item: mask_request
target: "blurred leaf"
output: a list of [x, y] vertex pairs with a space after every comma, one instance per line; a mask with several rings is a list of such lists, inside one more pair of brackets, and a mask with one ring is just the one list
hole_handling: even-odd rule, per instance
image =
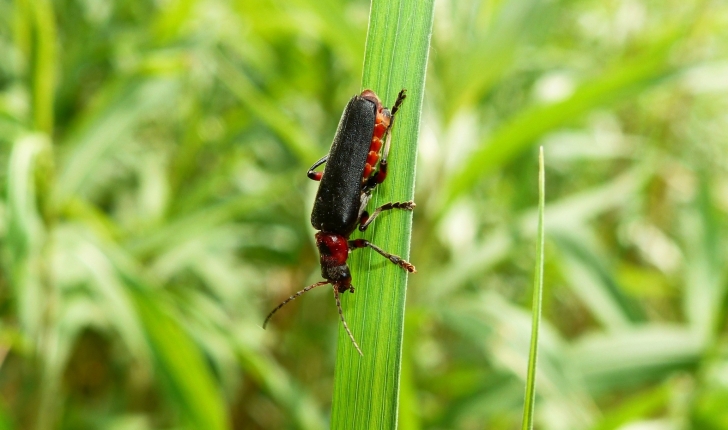
[[552, 235], [563, 254], [564, 271], [574, 291], [589, 308], [597, 319], [609, 330], [615, 330], [629, 328], [633, 323], [642, 321], [644, 317], [639, 308], [627, 297], [622, 288], [609, 270], [589, 245], [589, 241], [578, 235], [570, 235], [564, 232]]
[[591, 391], [596, 393], [615, 388], [630, 388], [650, 380], [658, 380], [676, 369], [686, 369], [697, 364], [705, 344], [694, 331], [678, 326], [654, 324], [648, 326], [631, 329], [609, 335], [595, 334], [585, 337], [573, 346], [572, 353], [573, 365], [583, 376]]
[[21, 136], [13, 145], [8, 168], [7, 189], [8, 230], [5, 254], [17, 301], [18, 312], [21, 324], [31, 338], [37, 339], [40, 333], [45, 303], [45, 293], [43, 283], [43, 248], [46, 236], [46, 229], [37, 206], [38, 200], [42, 197], [38, 195], [36, 179], [41, 177], [44, 164], [47, 160], [50, 147], [48, 140], [41, 134]]
[[136, 359], [147, 360], [151, 359], [134, 303], [123, 280], [119, 275], [113, 261], [106, 253], [106, 244], [81, 225], [65, 224], [57, 227], [54, 233], [53, 247], [53, 271], [58, 289], [71, 290], [80, 283], [86, 284], [89, 291], [89, 298], [96, 307], [96, 312], [105, 316], [109, 325], [118, 332], [125, 345]]
[[475, 153], [469, 156], [464, 166], [459, 169], [445, 187], [444, 201], [448, 204], [472, 188], [481, 177], [495, 168], [508, 162], [524, 150], [527, 146], [536, 144], [540, 136], [556, 128], [572, 122], [577, 118], [592, 109], [619, 101], [654, 86], [676, 71], [667, 63], [666, 57], [669, 52], [665, 46], [660, 46], [631, 61], [618, 63], [590, 82], [582, 85], [566, 100], [545, 106], [535, 105], [525, 109], [494, 132]]
[[301, 164], [312, 164], [317, 158], [317, 147], [311, 140], [305, 130], [291, 120], [262, 93], [258, 90], [240, 70], [232, 65], [228, 59], [219, 54], [218, 61], [220, 79], [245, 106], [257, 117], [269, 126], [272, 130], [278, 134], [282, 141]]
[[0, 430], [11, 430], [16, 428], [12, 421], [11, 416], [6, 410], [6, 409], [3, 405], [0, 409]]
[[[443, 323], [476, 346], [491, 361], [525, 382], [527, 375], [526, 370], [528, 365], [531, 334], [531, 314], [511, 304], [496, 292], [488, 291], [477, 296], [449, 302], [448, 306], [440, 306], [434, 309], [443, 316]], [[539, 363], [536, 375], [538, 379], [541, 395], [551, 401], [549, 408], [567, 410], [578, 404], [578, 413], [573, 412], [563, 419], [565, 428], [583, 428], [592, 421], [596, 411], [587, 395], [579, 374], [573, 372], [566, 342], [550, 324], [543, 320], [540, 325]], [[516, 406], [519, 417], [523, 414], [522, 404], [518, 402]], [[520, 387], [521, 396], [524, 388]]]
[[708, 178], [702, 175], [696, 205], [685, 214], [682, 220], [687, 251], [687, 266], [685, 292], [684, 311], [693, 328], [706, 340], [710, 339], [714, 330], [722, 326], [722, 321], [719, 320], [720, 308], [726, 296], [725, 269], [723, 262], [720, 239], [722, 235], [710, 199], [711, 187]]
[[153, 112], [158, 112], [172, 103], [176, 85], [175, 81], [165, 80], [150, 80], [146, 81], [129, 82], [129, 87], [117, 88], [103, 106], [93, 106], [101, 112], [98, 114], [95, 110], [87, 112], [81, 124], [68, 140], [66, 144], [72, 147], [71, 151], [59, 168], [59, 177], [55, 196], [57, 203], [65, 203], [73, 195], [83, 191], [94, 185], [94, 175], [102, 165], [103, 160], [121, 150], [132, 136], [136, 128]]
[[417, 430], [422, 428], [419, 416], [420, 415], [417, 388], [414, 384], [413, 376], [412, 361], [406, 348], [407, 343], [405, 342], [403, 350], [403, 358], [401, 366], [400, 388], [399, 392], [398, 429], [403, 430]]
[[361, 44], [365, 37], [364, 32], [359, 31], [359, 28], [353, 28], [347, 20], [341, 19], [355, 7], [363, 7], [364, 3], [360, 6], [355, 3], [349, 3], [332, 0], [297, 0], [291, 3], [298, 4], [301, 8], [311, 14], [315, 14], [318, 20], [307, 20], [305, 26], [315, 24], [315, 28], [332, 47], [337, 50], [338, 57], [351, 63], [359, 68], [361, 64], [361, 56], [363, 52]]
[[460, 8], [459, 13], [464, 10], [467, 15], [469, 25], [451, 30], [456, 34], [451, 35], [447, 46], [435, 46], [435, 49], [443, 49], [454, 50], [458, 54], [448, 58], [449, 62], [439, 64], [444, 68], [443, 79], [447, 85], [447, 91], [441, 95], [445, 120], [451, 120], [457, 109], [470, 108], [511, 69], [518, 53], [518, 46], [539, 34], [544, 26], [543, 20], [549, 15], [545, 9], [558, 6], [560, 2], [546, 2], [538, 0], [506, 0], [495, 3], [480, 2], [453, 4], [447, 6], [451, 8]]
[[319, 413], [315, 403], [302, 387], [296, 386], [290, 378], [286, 370], [276, 365], [272, 359], [261, 352], [252, 350], [248, 345], [241, 345], [238, 357], [242, 366], [250, 376], [264, 387], [267, 393], [283, 405], [301, 429], [312, 430], [324, 429], [328, 427], [323, 415]]
[[51, 135], [53, 131], [53, 112], [56, 71], [56, 49], [57, 37], [52, 3], [48, 0], [18, 0], [16, 4], [16, 36], [21, 42], [27, 64], [30, 86], [32, 93], [32, 106], [34, 125], [36, 129]]
[[128, 281], [133, 287], [131, 293], [145, 330], [150, 346], [154, 352], [159, 368], [164, 374], [173, 394], [179, 401], [180, 411], [194, 428], [215, 429], [225, 429], [229, 427], [225, 405], [214, 377], [198, 349], [167, 310], [150, 295], [147, 288], [128, 278]]
[[128, 246], [135, 253], [144, 254], [153, 251], [159, 252], [176, 246], [200, 234], [206, 234], [209, 230], [253, 211], [276, 203], [283, 195], [284, 183], [276, 182], [254, 194], [242, 194], [218, 203], [206, 206], [199, 210], [168, 222], [148, 235], [135, 238]]
[[609, 415], [603, 417], [594, 428], [594, 430], [613, 430], [621, 428], [626, 424], [645, 416], [652, 416], [665, 406], [669, 401], [670, 393], [667, 386], [659, 386], [658, 388], [635, 394], [624, 400], [619, 407], [613, 409]]
[[[637, 191], [647, 179], [647, 173], [638, 168], [621, 175], [606, 184], [548, 203], [546, 210], [550, 213], [546, 226], [553, 237], [563, 232], [573, 231], [577, 226], [586, 225], [595, 218], [608, 211], [629, 204], [628, 196]], [[516, 238], [508, 226], [502, 226], [483, 238], [476, 247], [430, 276], [429, 285], [422, 294], [430, 301], [435, 302], [446, 296], [470, 280], [475, 279], [508, 257], [514, 249]], [[530, 209], [514, 216], [513, 224], [516, 231], [528, 236], [536, 235], [534, 226], [537, 221], [537, 209]]]

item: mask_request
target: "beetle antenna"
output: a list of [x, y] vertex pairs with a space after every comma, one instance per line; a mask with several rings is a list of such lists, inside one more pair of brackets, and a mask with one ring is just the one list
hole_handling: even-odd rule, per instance
[[333, 288], [334, 291], [335, 299], [339, 314], [344, 327], [347, 333], [359, 354], [363, 357], [363, 354], [354, 337], [348, 326], [344, 317], [339, 296], [339, 292], [335, 284]]
[[303, 289], [297, 292], [281, 303], [274, 309], [269, 313], [264, 322], [262, 327], [265, 329], [267, 324], [273, 315], [281, 308], [289, 302], [295, 299], [299, 296], [308, 291], [316, 287], [331, 283], [328, 281], [321, 281], [323, 282], [318, 282]]

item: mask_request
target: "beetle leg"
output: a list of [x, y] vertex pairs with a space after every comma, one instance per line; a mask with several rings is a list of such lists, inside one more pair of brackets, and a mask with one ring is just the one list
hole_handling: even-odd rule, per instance
[[375, 209], [375, 210], [370, 216], [367, 211], [363, 211], [360, 220], [359, 231], [365, 231], [366, 229], [374, 220], [381, 212], [394, 209], [413, 210], [416, 206], [413, 201], [408, 201], [404, 202], [397, 202], [393, 203], [391, 202], [383, 205]]
[[323, 173], [324, 172], [316, 172], [315, 169], [319, 166], [327, 162], [329, 155], [330, 154], [327, 154], [314, 163], [308, 171], [307, 174], [308, 178], [309, 178], [316, 181], [320, 181], [322, 177]]
[[398, 265], [405, 270], [411, 273], [416, 273], [416, 269], [415, 266], [398, 256], [389, 253], [383, 250], [377, 246], [373, 244], [367, 240], [363, 239], [357, 239], [353, 240], [350, 240], [348, 244], [350, 250], [361, 248], [368, 247], [372, 249], [389, 260], [394, 264]]
[[274, 309], [269, 313], [265, 320], [263, 324], [263, 330], [271, 318], [276, 312], [286, 304], [306, 292], [316, 287], [323, 285], [329, 284], [331, 281], [321, 281], [307, 287], [297, 292], [281, 303]]

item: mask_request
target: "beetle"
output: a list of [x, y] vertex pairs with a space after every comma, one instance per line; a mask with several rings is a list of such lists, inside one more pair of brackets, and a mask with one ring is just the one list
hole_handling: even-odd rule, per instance
[[[309, 290], [324, 285], [331, 284], [340, 318], [347, 333], [360, 355], [363, 354], [348, 326], [343, 314], [339, 294], [348, 291], [354, 293], [350, 271], [346, 262], [350, 253], [356, 249], [368, 247], [408, 272], [416, 273], [415, 267], [400, 257], [387, 252], [365, 239], [348, 239], [357, 228], [363, 232], [378, 215], [385, 211], [396, 209], [412, 210], [416, 207], [414, 201], [387, 203], [377, 208], [370, 214], [366, 209], [373, 190], [386, 179], [392, 128], [395, 116], [406, 96], [406, 90], [401, 90], [391, 110], [385, 107], [373, 91], [368, 89], [351, 98], [343, 113], [329, 153], [314, 163], [306, 174], [311, 180], [320, 181], [311, 216], [311, 224], [317, 231], [315, 237], [320, 256], [321, 276], [325, 279], [299, 291], [285, 300], [269, 313], [264, 322], [263, 328], [280, 308]], [[324, 172], [314, 170], [325, 163]]]

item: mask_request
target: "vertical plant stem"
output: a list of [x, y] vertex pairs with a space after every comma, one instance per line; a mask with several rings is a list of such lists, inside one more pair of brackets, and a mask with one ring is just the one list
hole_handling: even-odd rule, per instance
[[[371, 428], [396, 429], [407, 273], [375, 253], [360, 249], [351, 256], [350, 263], [356, 294], [342, 296], [345, 316], [363, 351], [363, 358], [358, 354], [342, 327], [339, 332], [331, 424], [333, 429]], [[433, 0], [372, 0], [363, 74], [363, 88], [373, 89], [387, 106], [392, 106], [400, 89], [407, 89], [407, 98], [397, 116], [393, 130], [388, 178], [374, 193], [370, 208], [392, 201], [412, 200], [414, 195], [415, 167], [420, 116], [433, 16]], [[408, 258], [413, 213], [402, 211], [392, 211], [377, 219], [362, 236], [390, 252]]]
[[544, 241], [544, 218], [545, 196], [545, 184], [544, 161], [543, 147], [540, 147], [539, 158], [539, 177], [538, 184], [539, 190], [537, 243], [538, 249], [535, 269], [533, 291], [532, 316], [532, 328], [527, 376], [522, 430], [531, 430], [533, 427], [533, 419], [535, 404], [536, 373], [538, 353], [538, 342], [542, 303], [543, 283]]

